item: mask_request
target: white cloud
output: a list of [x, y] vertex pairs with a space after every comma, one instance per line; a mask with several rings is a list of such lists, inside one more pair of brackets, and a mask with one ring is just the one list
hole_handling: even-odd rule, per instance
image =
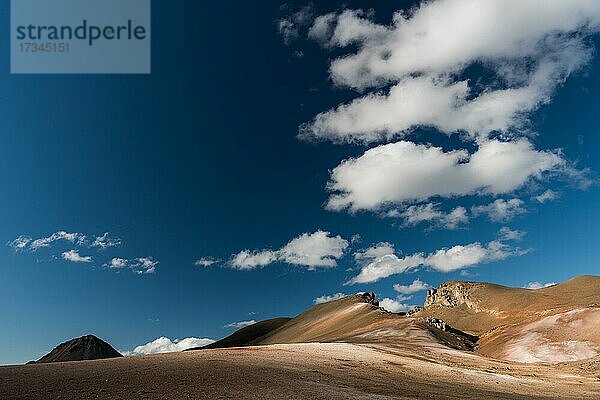
[[551, 286], [558, 284], [555, 282], [542, 283], [538, 281], [533, 281], [535, 282], [529, 282], [524, 288], [532, 290], [536, 290]]
[[171, 341], [168, 337], [160, 337], [143, 345], [135, 347], [133, 351], [127, 352], [121, 352], [125, 355], [131, 356], [164, 353], [175, 352], [179, 352], [187, 349], [204, 346], [215, 342], [214, 340], [206, 338], [200, 338], [190, 337], [180, 340]]
[[428, 222], [437, 227], [442, 227], [448, 229], [455, 229], [469, 221], [467, 211], [464, 207], [460, 206], [453, 209], [447, 213], [439, 209], [439, 204], [433, 203], [427, 203], [425, 204], [411, 205], [402, 211], [398, 211], [395, 215], [388, 213], [388, 216], [395, 216], [403, 219], [403, 226], [408, 227], [417, 225], [424, 222]]
[[137, 258], [130, 263], [130, 268], [134, 270], [138, 274], [154, 274], [156, 267], [159, 263], [159, 262], [150, 257], [140, 257], [142, 258]]
[[361, 268], [360, 273], [345, 284], [368, 283], [375, 282], [392, 275], [399, 274], [415, 269], [421, 266], [425, 263], [425, 256], [421, 253], [418, 253], [400, 258], [394, 254], [387, 254], [376, 258], [372, 261]]
[[277, 259], [277, 253], [272, 251], [266, 250], [254, 252], [249, 250], [243, 250], [232, 257], [230, 264], [235, 268], [242, 270], [250, 270], [268, 265], [276, 261]]
[[539, 195], [535, 197], [535, 201], [536, 200], [540, 203], [544, 203], [552, 201], [558, 198], [558, 194], [552, 190], [548, 189]]
[[62, 241], [62, 240], [77, 244], [83, 244], [85, 240], [86, 236], [82, 234], [78, 233], [71, 233], [63, 231], [58, 231], [47, 237], [33, 240], [30, 244], [30, 249], [35, 250], [45, 247], [48, 247], [52, 244], [57, 241]]
[[319, 230], [311, 234], [306, 233], [292, 240], [281, 249], [279, 251], [279, 259], [287, 263], [297, 265], [308, 266], [309, 269], [317, 267], [333, 267], [337, 266], [336, 260], [342, 257], [349, 244], [347, 241], [339, 236], [330, 236], [330, 233]]
[[16, 251], [24, 250], [32, 240], [32, 238], [27, 236], [19, 236], [19, 237], [7, 243], [9, 247], [11, 247]]
[[254, 324], [257, 322], [254, 320], [248, 320], [244, 321], [234, 322], [224, 325], [224, 328], [233, 328], [240, 329]]
[[329, 295], [325, 295], [318, 297], [313, 300], [314, 304], [321, 304], [333, 301], [338, 300], [347, 296], [346, 294], [342, 293], [334, 293], [336, 294]]
[[394, 253], [394, 248], [393, 244], [386, 242], [381, 242], [373, 246], [361, 251], [357, 251], [354, 255], [355, 260], [359, 262], [364, 261], [370, 261], [376, 258], [389, 254]]
[[57, 242], [62, 241], [68, 242], [76, 246], [82, 246], [96, 248], [103, 250], [112, 247], [116, 247], [121, 245], [121, 241], [119, 238], [113, 237], [107, 232], [102, 235], [97, 236], [93, 236], [94, 240], [90, 242], [86, 240], [87, 236], [81, 233], [61, 231], [57, 231], [46, 237], [33, 239], [29, 236], [20, 236], [7, 244], [17, 250], [23, 250], [28, 249], [32, 251], [35, 251], [42, 248], [49, 248]]
[[152, 274], [156, 272], [156, 266], [160, 263], [151, 257], [143, 257], [132, 259], [128, 259], [115, 257], [110, 260], [105, 266], [112, 269], [131, 269], [135, 273], [140, 275], [145, 274]]
[[110, 262], [106, 265], [110, 268], [120, 269], [121, 268], [126, 268], [128, 265], [128, 260], [126, 259], [120, 258], [114, 257], [116, 258], [112, 258]]
[[496, 140], [491, 140], [481, 144], [476, 152], [471, 154], [464, 150], [444, 152], [441, 148], [404, 141], [379, 146], [366, 151], [361, 157], [345, 160], [332, 171], [328, 189], [333, 193], [327, 203], [327, 208], [336, 211], [347, 209], [351, 211], [370, 210], [377, 210], [387, 205], [426, 200], [435, 196], [446, 198], [477, 194], [490, 194], [497, 195], [511, 192], [521, 187], [531, 179], [541, 177], [546, 172], [566, 169], [566, 163], [559, 154], [548, 151], [537, 151], [525, 138], [511, 142], [503, 142]]
[[384, 298], [379, 302], [379, 306], [390, 312], [395, 313], [405, 312], [411, 310], [414, 306], [406, 304], [401, 303], [400, 301], [388, 298]]
[[414, 294], [415, 293], [426, 290], [431, 288], [432, 286], [424, 282], [419, 279], [415, 279], [410, 285], [404, 285], [396, 284], [393, 286], [394, 290], [401, 294], [406, 295]]
[[122, 242], [119, 238], [111, 237], [109, 233], [107, 232], [102, 235], [96, 237], [91, 245], [93, 247], [100, 248], [98, 249], [104, 250], [108, 248], [120, 246]]
[[493, 241], [484, 246], [477, 242], [463, 246], [459, 245], [446, 249], [442, 249], [430, 254], [424, 264], [440, 272], [450, 272], [474, 265], [488, 263], [505, 259], [512, 256], [524, 255], [525, 250], [513, 249], [507, 245], [499, 241]]
[[[371, 22], [369, 15], [360, 11], [348, 10], [316, 18], [308, 36], [328, 46], [350, 47], [355, 53], [345, 54], [331, 61], [330, 74], [335, 84], [363, 90], [392, 83], [389, 93], [371, 93], [348, 104], [318, 115], [314, 120], [301, 128], [302, 136], [339, 141], [372, 141], [403, 134], [415, 126], [428, 125], [448, 133], [462, 131], [481, 137], [492, 131], [505, 131], [525, 125], [527, 114], [550, 100], [554, 89], [591, 58], [591, 51], [585, 41], [585, 37], [598, 30], [600, 23], [600, 4], [593, 0], [554, 1], [489, 0], [483, 3], [479, 0], [443, 0], [423, 3], [413, 11], [395, 13], [390, 27]], [[460, 74], [473, 63], [479, 63], [496, 75], [496, 82], [477, 92], [470, 88], [468, 81], [460, 79]]]
[[423, 253], [417, 253], [400, 258], [394, 253], [387, 254], [375, 257], [363, 264], [358, 275], [347, 281], [345, 285], [361, 284], [375, 282], [387, 277], [412, 271], [422, 267], [427, 267], [442, 272], [450, 272], [482, 264], [503, 260], [507, 258], [526, 254], [528, 250], [510, 247], [500, 239], [489, 242], [485, 246], [478, 242], [465, 245], [458, 245], [448, 248], [440, 249], [427, 255]]
[[210, 257], [204, 257], [199, 259], [194, 262], [194, 265], [198, 266], [207, 267], [211, 266], [220, 262], [220, 260], [216, 258]]
[[493, 221], [498, 222], [507, 221], [515, 217], [515, 216], [525, 214], [526, 210], [523, 206], [524, 202], [516, 197], [508, 200], [498, 199], [491, 203], [486, 205], [472, 207], [473, 216], [486, 215]]
[[81, 256], [77, 250], [71, 250], [62, 253], [62, 257], [63, 259], [71, 262], [82, 263], [89, 263], [93, 261], [92, 257], [90, 256]]
[[498, 239], [498, 240], [503, 241], [517, 241], [522, 239], [526, 233], [527, 232], [517, 230], [513, 230], [507, 227], [502, 227], [499, 232]]
[[267, 250], [254, 251], [244, 250], [232, 256], [230, 263], [234, 268], [245, 270], [249, 270], [264, 266], [276, 262], [282, 262], [294, 265], [306, 266], [310, 270], [320, 267], [329, 268], [337, 266], [337, 259], [341, 258], [349, 245], [348, 241], [338, 236], [332, 236], [329, 232], [319, 230], [313, 233], [305, 233], [293, 239], [280, 249], [275, 251]]

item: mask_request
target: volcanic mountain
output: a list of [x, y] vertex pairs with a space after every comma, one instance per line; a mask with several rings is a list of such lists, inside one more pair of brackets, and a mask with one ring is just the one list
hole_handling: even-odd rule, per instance
[[97, 337], [92, 335], [87, 335], [79, 338], [73, 339], [58, 345], [51, 352], [39, 359], [36, 363], [49, 363], [71, 361], [91, 360], [124, 357], [110, 345]]

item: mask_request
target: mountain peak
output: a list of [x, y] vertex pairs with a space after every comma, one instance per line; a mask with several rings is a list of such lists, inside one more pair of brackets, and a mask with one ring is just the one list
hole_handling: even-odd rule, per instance
[[104, 341], [93, 335], [86, 335], [60, 344], [49, 353], [36, 362], [41, 363], [46, 363], [72, 361], [90, 360], [122, 357], [122, 355], [114, 349], [111, 345]]

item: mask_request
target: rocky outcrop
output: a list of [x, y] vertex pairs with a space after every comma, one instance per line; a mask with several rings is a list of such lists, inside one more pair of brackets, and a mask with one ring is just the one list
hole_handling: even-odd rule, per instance
[[475, 283], [471, 282], [465, 282], [453, 281], [444, 283], [438, 288], [428, 290], [424, 306], [425, 309], [437, 306], [452, 308], [463, 304], [470, 308], [476, 308], [475, 305], [470, 296], [470, 292]]
[[376, 296], [374, 292], [366, 292], [361, 295], [361, 298], [362, 296], [364, 302], [375, 306], [378, 307], [379, 307], [379, 302], [376, 298]]
[[462, 350], [473, 351], [477, 348], [477, 344], [479, 340], [479, 337], [466, 333], [451, 326], [441, 319], [429, 316], [425, 321], [429, 330], [431, 331], [434, 336], [450, 347]]
[[447, 331], [449, 327], [446, 323], [446, 322], [440, 319], [431, 317], [426, 318], [426, 322], [428, 325], [441, 330], [443, 331]]
[[418, 313], [423, 310], [423, 307], [415, 306], [410, 310], [406, 312], [406, 316], [411, 316]]

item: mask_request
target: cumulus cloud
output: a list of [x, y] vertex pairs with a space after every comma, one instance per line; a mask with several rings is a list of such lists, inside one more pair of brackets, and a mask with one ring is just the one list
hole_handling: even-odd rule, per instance
[[329, 295], [325, 295], [318, 297], [313, 300], [314, 304], [321, 304], [329, 302], [336, 300], [338, 300], [347, 296], [346, 294], [342, 293], [334, 293], [336, 294]]
[[111, 269], [130, 269], [135, 273], [140, 275], [145, 274], [152, 274], [156, 272], [156, 268], [159, 262], [155, 260], [151, 257], [143, 257], [132, 259], [128, 259], [116, 257], [110, 260], [105, 266]]
[[558, 283], [554, 282], [542, 283], [538, 281], [533, 281], [535, 282], [530, 282], [526, 285], [524, 287], [525, 289], [536, 290], [555, 285]]
[[474, 265], [488, 263], [505, 259], [512, 256], [516, 256], [525, 254], [527, 250], [514, 249], [500, 241], [492, 241], [486, 245], [482, 245], [477, 242], [463, 246], [459, 245], [446, 249], [439, 250], [429, 255], [424, 264], [436, 270], [443, 272], [450, 272]]
[[347, 241], [339, 236], [332, 237], [329, 232], [320, 231], [310, 234], [306, 233], [292, 240], [279, 251], [279, 258], [286, 263], [311, 267], [333, 267], [337, 266], [336, 260], [342, 257], [349, 244]]
[[402, 303], [400, 301], [388, 298], [384, 298], [379, 302], [379, 306], [390, 312], [394, 313], [407, 312], [415, 306]]
[[230, 263], [232, 267], [242, 270], [250, 270], [277, 262], [283, 262], [289, 264], [308, 267], [309, 271], [318, 267], [329, 268], [337, 266], [337, 260], [343, 256], [349, 245], [348, 241], [338, 236], [332, 236], [330, 232], [319, 230], [313, 233], [305, 233], [293, 239], [277, 251], [268, 250], [252, 251], [248, 250], [244, 250], [232, 256]]
[[518, 215], [526, 214], [526, 209], [523, 207], [524, 203], [521, 199], [513, 198], [508, 200], [502, 199], [498, 199], [491, 203], [486, 205], [472, 207], [473, 216], [486, 215], [493, 221], [498, 222], [507, 221]]
[[[363, 91], [392, 84], [387, 92], [373, 92], [322, 114], [301, 127], [301, 136], [343, 142], [370, 142], [402, 135], [415, 126], [431, 126], [448, 133], [459, 131], [467, 132], [473, 137], [482, 137], [493, 131], [508, 132], [512, 128], [525, 126], [529, 112], [550, 101], [554, 89], [591, 59], [591, 50], [585, 38], [598, 31], [600, 24], [600, 5], [594, 0], [553, 1], [490, 0], [482, 4], [479, 0], [443, 0], [423, 3], [412, 11], [394, 13], [392, 25], [383, 25], [372, 22], [369, 14], [359, 10], [346, 10], [317, 17], [308, 35], [328, 47], [349, 47], [350, 52], [332, 60], [329, 74], [335, 84]], [[465, 69], [476, 62], [495, 75], [496, 82], [476, 91], [461, 75]]]
[[70, 250], [62, 253], [62, 258], [67, 261], [79, 263], [89, 263], [93, 261], [93, 260], [91, 256], [81, 256], [77, 250]]
[[102, 235], [98, 236], [97, 235], [90, 246], [98, 248], [102, 250], [113, 247], [117, 247], [121, 245], [121, 241], [119, 238], [113, 237], [107, 232]]
[[535, 196], [535, 200], [536, 200], [540, 203], [544, 203], [552, 201], [558, 198], [558, 194], [552, 190], [548, 189], [539, 195]]
[[247, 321], [242, 321], [229, 323], [225, 325], [224, 324], [224, 328], [233, 328], [240, 329], [254, 324], [257, 322], [254, 320], [245, 320]]
[[345, 160], [332, 171], [328, 189], [332, 193], [326, 205], [328, 209], [337, 211], [347, 209], [351, 211], [378, 210], [387, 205], [419, 201], [423, 201], [436, 196], [447, 198], [476, 194], [486, 194], [497, 195], [509, 193], [521, 187], [531, 179], [540, 178], [546, 172], [562, 170], [567, 167], [560, 154], [549, 151], [537, 151], [526, 138], [510, 142], [491, 140], [484, 143], [472, 154], [464, 150], [444, 152], [441, 148], [404, 141], [379, 146], [366, 151], [362, 156]]
[[241, 270], [250, 270], [268, 265], [278, 260], [277, 252], [266, 250], [261, 251], [257, 251], [243, 250], [233, 256], [230, 263], [234, 268]]
[[175, 352], [183, 351], [187, 349], [204, 346], [215, 342], [214, 340], [206, 338], [200, 338], [190, 337], [180, 340], [176, 339], [172, 341], [168, 338], [163, 336], [145, 344], [136, 347], [131, 351], [122, 352], [124, 355], [133, 356], [153, 354]]
[[[503, 260], [507, 258], [526, 254], [529, 251], [513, 247], [505, 243], [505, 240], [499, 238], [484, 245], [478, 242], [471, 243], [466, 245], [458, 245], [447, 248], [443, 248], [428, 254], [422, 253], [417, 253], [400, 257], [393, 252], [363, 260], [359, 274], [345, 283], [345, 285], [361, 284], [375, 282], [393, 275], [414, 271], [420, 268], [429, 268], [441, 272], [451, 272], [477, 265]], [[414, 282], [415, 288], [423, 282]], [[405, 289], [400, 286], [401, 290]]]
[[415, 279], [410, 285], [404, 285], [396, 284], [393, 286], [394, 290], [403, 295], [410, 295], [422, 291], [426, 290], [431, 288], [432, 286], [424, 282], [419, 279]]
[[199, 259], [194, 262], [194, 265], [204, 267], [209, 267], [220, 262], [220, 260], [216, 258], [210, 257], [204, 257]]
[[401, 258], [394, 254], [387, 254], [376, 258], [367, 264], [361, 267], [360, 273], [345, 284], [368, 283], [375, 282], [392, 275], [399, 274], [415, 269], [423, 265], [425, 261], [425, 256], [421, 253], [405, 256]]

